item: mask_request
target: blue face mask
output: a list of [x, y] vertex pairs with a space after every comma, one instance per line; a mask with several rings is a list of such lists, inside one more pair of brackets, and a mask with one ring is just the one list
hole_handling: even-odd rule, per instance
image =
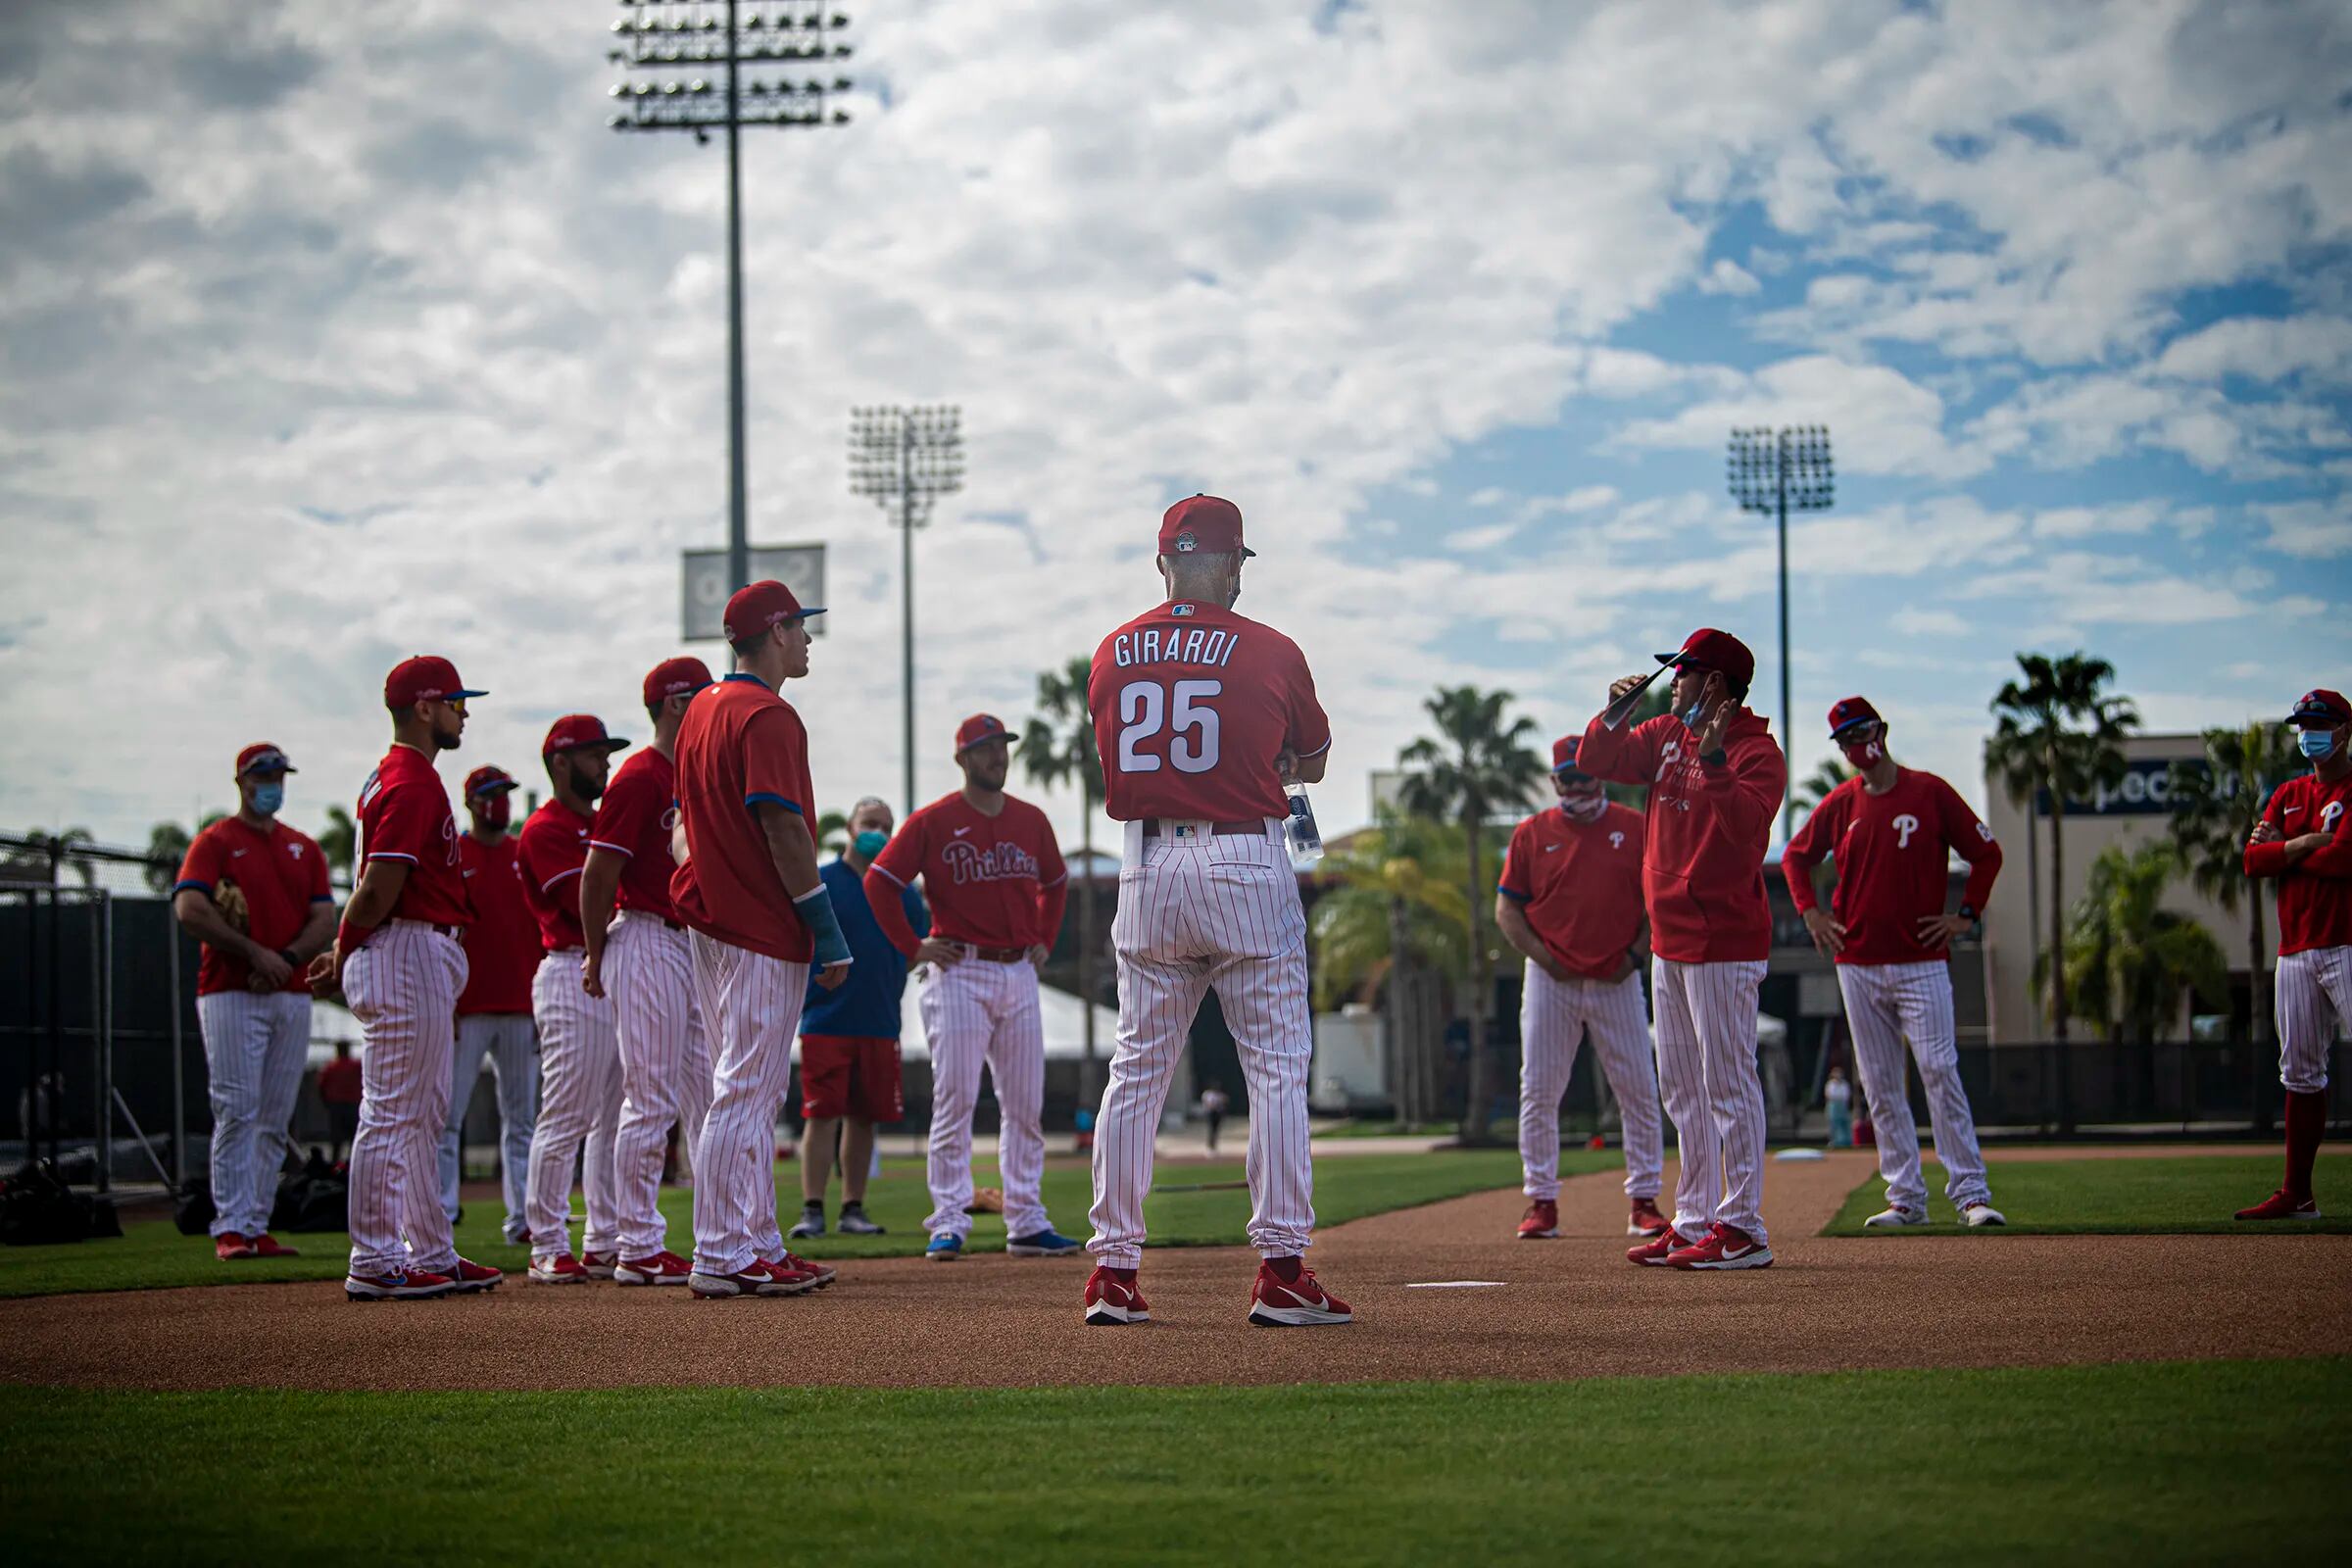
[[888, 843], [890, 834], [877, 830], [864, 830], [856, 835], [854, 841], [855, 851], [860, 858], [870, 859], [878, 855]]
[[2333, 731], [2322, 729], [2302, 729], [2297, 732], [2297, 744], [2302, 756], [2313, 760], [2325, 759], [2334, 750], [2335, 740]]
[[263, 815], [274, 815], [281, 809], [284, 798], [284, 784], [280, 783], [256, 784], [252, 792], [252, 806], [254, 810]]

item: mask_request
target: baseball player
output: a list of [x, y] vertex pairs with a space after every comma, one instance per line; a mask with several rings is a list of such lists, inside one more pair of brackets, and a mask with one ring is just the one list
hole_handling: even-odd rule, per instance
[[1248, 1235], [1261, 1255], [1248, 1320], [1266, 1327], [1348, 1323], [1352, 1312], [1302, 1265], [1314, 1223], [1306, 1099], [1312, 1049], [1304, 918], [1285, 841], [1286, 782], [1314, 783], [1323, 777], [1332, 736], [1302, 653], [1283, 634], [1233, 612], [1246, 558], [1242, 515], [1231, 502], [1203, 495], [1178, 502], [1162, 515], [1156, 552], [1167, 599], [1103, 639], [1092, 660], [1088, 702], [1105, 775], [1107, 814], [1126, 825], [1120, 895], [1113, 929], [1120, 1013], [1118, 1039], [1097, 1123], [1093, 1162], [1095, 1269], [1084, 1294], [1088, 1324], [1135, 1324], [1151, 1316], [1137, 1284], [1157, 1127], [1172, 1076], [1203, 994], [1213, 988], [1239, 1048], [1250, 1109], [1247, 1169], [1253, 1206]]
[[1679, 1171], [1675, 1217], [1667, 1230], [1627, 1252], [1633, 1263], [1707, 1270], [1768, 1268], [1772, 1261], [1761, 1207], [1766, 1110], [1757, 1065], [1757, 999], [1771, 944], [1771, 919], [1761, 867], [1787, 778], [1786, 761], [1765, 721], [1742, 705], [1753, 674], [1753, 655], [1737, 637], [1703, 628], [1658, 662], [1675, 669], [1670, 712], [1625, 730], [1612, 725], [1616, 710], [1644, 680], [1631, 675], [1611, 685], [1611, 706], [1590, 723], [1578, 750], [1578, 765], [1601, 778], [1649, 786], [1644, 844], [1644, 890], [1651, 934], [1655, 1039], [1664, 1105], [1677, 1130]]
[[679, 828], [686, 855], [670, 885], [675, 913], [688, 927], [696, 999], [712, 1051], [714, 1092], [694, 1162], [695, 1251], [688, 1289], [702, 1298], [794, 1295], [829, 1284], [834, 1271], [790, 1253], [777, 1224], [773, 1142], [778, 1110], [789, 1083], [791, 1046], [813, 963], [827, 990], [846, 980], [852, 958], [819, 873], [809, 816], [813, 808], [806, 733], [798, 714], [777, 693], [782, 682], [808, 673], [809, 641], [804, 620], [822, 609], [802, 607], [786, 585], [769, 579], [741, 588], [729, 601], [723, 621], [737, 669], [690, 704], [676, 745]]
[[464, 934], [469, 974], [459, 999], [451, 1102], [440, 1145], [440, 1187], [443, 1204], [454, 1227], [458, 1220], [464, 1121], [485, 1058], [494, 1069], [500, 1121], [500, 1168], [505, 1207], [503, 1233], [509, 1245], [525, 1246], [529, 1238], [526, 1198], [529, 1152], [535, 1124], [539, 1084], [538, 1047], [530, 1004], [531, 979], [541, 956], [539, 933], [517, 862], [517, 840], [509, 831], [514, 779], [500, 767], [483, 765], [467, 775], [462, 790], [471, 824], [460, 840], [461, 867], [475, 917]]
[[460, 747], [468, 701], [487, 694], [465, 687], [448, 659], [418, 655], [394, 667], [384, 686], [394, 742], [359, 794], [359, 877], [331, 948], [311, 965], [312, 989], [342, 993], [364, 1030], [366, 1068], [361, 1119], [348, 1163], [351, 1258], [344, 1288], [351, 1299], [409, 1299], [494, 1289], [502, 1272], [459, 1256], [433, 1177], [437, 1143], [451, 1091], [456, 1004], [468, 972], [462, 932], [471, 919], [456, 821], [434, 764], [438, 752]]
[[652, 744], [619, 766], [598, 807], [580, 884], [579, 906], [585, 949], [581, 985], [590, 998], [611, 998], [617, 1019], [622, 1101], [612, 1147], [618, 1258], [613, 1277], [623, 1286], [684, 1284], [692, 1265], [664, 1246], [666, 1226], [658, 1203], [667, 1139], [674, 1125], [685, 1150], [699, 1137], [709, 1105], [711, 1070], [709, 1044], [694, 1006], [688, 938], [671, 903], [669, 839], [676, 820], [675, 747], [688, 706], [712, 680], [702, 660], [684, 656], [661, 662], [644, 678], [643, 699], [654, 731]]
[[216, 1215], [210, 1227], [220, 1260], [296, 1255], [269, 1234], [269, 1222], [310, 1038], [311, 999], [305, 978], [308, 965], [331, 941], [336, 918], [325, 860], [317, 842], [277, 821], [287, 774], [295, 771], [280, 749], [266, 743], [246, 747], [235, 760], [239, 810], [200, 830], [184, 858], [173, 887], [174, 917], [203, 944], [198, 982], [198, 1016], [206, 1054], [213, 1119], [210, 1175]]
[[[865, 1214], [862, 1200], [871, 1164], [876, 1124], [899, 1121], [904, 1115], [901, 1037], [906, 960], [884, 933], [864, 891], [863, 878], [890, 840], [895, 821], [888, 804], [869, 796], [858, 802], [849, 814], [850, 842], [840, 857], [823, 866], [823, 879], [855, 961], [848, 982], [829, 993], [813, 985], [803, 1005], [801, 1054], [804, 1132], [802, 1169], [804, 1212], [786, 1239], [823, 1236], [826, 1226], [824, 1197], [838, 1150], [846, 1194], [838, 1224], [845, 1235], [883, 1234], [884, 1228]], [[902, 918], [918, 941], [931, 933], [930, 913], [913, 889], [897, 889]]]
[[[1008, 1254], [1016, 1257], [1077, 1255], [1080, 1244], [1054, 1231], [1041, 1196], [1045, 1150], [1042, 1122], [1044, 1053], [1038, 973], [1057, 935], [1067, 894], [1066, 871], [1049, 820], [1037, 807], [1004, 794], [1011, 733], [992, 714], [966, 718], [956, 732], [955, 758], [965, 778], [961, 789], [914, 811], [864, 875], [865, 898], [884, 934], [910, 963], [932, 966], [918, 998], [934, 1073], [927, 1175], [935, 1208], [926, 1221], [928, 1259], [950, 1262], [960, 1256], [970, 1229], [972, 1121], [983, 1061], [988, 1066], [1001, 1112], [1000, 1160]], [[933, 931], [919, 942], [901, 906], [901, 895], [919, 878], [933, 912]]]
[[[1793, 901], [1819, 950], [1834, 959], [1889, 1203], [1865, 1224], [1883, 1228], [1928, 1224], [1917, 1131], [1908, 1097], [1904, 1042], [1907, 1037], [1932, 1107], [1934, 1144], [1946, 1171], [1946, 1194], [1970, 1227], [2001, 1226], [2006, 1220], [1990, 1203], [1987, 1178], [1957, 1061], [1949, 943], [1975, 925], [2003, 861], [1988, 829], [1942, 777], [1895, 764], [1886, 748], [1887, 725], [1864, 697], [1840, 699], [1829, 711], [1831, 738], [1857, 771], [1817, 807], [1784, 852], [1782, 868]], [[1971, 868], [1956, 913], [1945, 910], [1947, 855], [1956, 853]], [[1831, 911], [1818, 907], [1812, 873], [1825, 855], [1834, 858], [1837, 879]]]
[[1521, 1020], [1522, 1065], [1519, 1124], [1525, 1192], [1531, 1202], [1516, 1231], [1521, 1241], [1557, 1236], [1559, 1109], [1583, 1037], [1589, 1032], [1620, 1110], [1627, 1169], [1624, 1189], [1630, 1200], [1628, 1235], [1654, 1238], [1669, 1224], [1655, 1204], [1662, 1181], [1662, 1128], [1648, 1019], [1639, 971], [1642, 929], [1642, 813], [1608, 801], [1600, 780], [1577, 766], [1579, 740], [1572, 735], [1554, 742], [1551, 778], [1560, 806], [1529, 817], [1513, 830], [1494, 903], [1497, 930], [1526, 959]]
[[2280, 1049], [2280, 1081], [2285, 1093], [2285, 1174], [2280, 1188], [2265, 1200], [2235, 1213], [2239, 1220], [2315, 1219], [2321, 1216], [2313, 1190], [2314, 1163], [2327, 1125], [2328, 1053], [2336, 1031], [2352, 1024], [2352, 835], [2340, 831], [2352, 800], [2352, 703], [2335, 691], [2319, 689], [2298, 699], [2288, 720], [2312, 770], [2278, 786], [2243, 854], [2248, 877], [2276, 879], [2279, 942], [2275, 1006]]
[[[616, 1011], [611, 998], [590, 995], [584, 987], [585, 947], [578, 883], [587, 855], [595, 802], [604, 794], [612, 753], [625, 747], [593, 715], [573, 714], [557, 719], [543, 741], [542, 758], [554, 792], [522, 828], [516, 858], [545, 951], [532, 981], [533, 1015], [540, 1041], [542, 1101], [531, 1143], [526, 1200], [531, 1247], [530, 1279], [539, 1284], [572, 1284], [615, 1276], [619, 1245], [612, 1149], [623, 1102]], [[582, 1169], [586, 1215], [580, 1257], [569, 1250], [568, 1215], [575, 1159]]]

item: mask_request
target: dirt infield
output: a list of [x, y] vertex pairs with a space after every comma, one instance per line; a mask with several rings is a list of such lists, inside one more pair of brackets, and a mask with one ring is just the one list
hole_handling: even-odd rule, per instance
[[[1615, 1176], [1583, 1176], [1563, 1188], [1560, 1241], [1523, 1244], [1508, 1239], [1523, 1200], [1496, 1192], [1365, 1219], [1326, 1233], [1312, 1258], [1323, 1278], [1357, 1307], [1356, 1325], [1318, 1332], [1257, 1332], [1241, 1322], [1254, 1260], [1242, 1250], [1175, 1250], [1151, 1256], [1143, 1280], [1156, 1322], [1127, 1331], [1088, 1329], [1078, 1319], [1083, 1261], [972, 1257], [945, 1267], [913, 1258], [847, 1263], [835, 1288], [805, 1299], [698, 1303], [676, 1291], [507, 1286], [485, 1298], [408, 1304], [350, 1305], [334, 1283], [117, 1293], [0, 1301], [0, 1380], [29, 1384], [155, 1388], [548, 1389], [672, 1385], [972, 1386], [1326, 1382], [2026, 1364], [2352, 1352], [2352, 1236], [1915, 1237], [1898, 1244], [1814, 1235], [1868, 1171], [1867, 1154], [1840, 1154], [1817, 1163], [1774, 1164], [1768, 1185], [1777, 1265], [1769, 1271], [1708, 1276], [1635, 1269], [1622, 1260], [1623, 1202]], [[1494, 1288], [1411, 1289], [1416, 1283], [1500, 1281]]]

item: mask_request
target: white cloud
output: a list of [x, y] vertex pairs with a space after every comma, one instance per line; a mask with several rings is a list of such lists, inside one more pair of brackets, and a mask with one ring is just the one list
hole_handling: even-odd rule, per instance
[[1971, 631], [1970, 623], [1953, 612], [1941, 610], [1926, 610], [1906, 608], [1895, 612], [1889, 619], [1896, 630], [1914, 636], [1965, 636]]
[[2267, 506], [2257, 509], [2267, 521], [2268, 530], [2264, 546], [2280, 554], [2303, 559], [2330, 558], [2352, 552], [2352, 505], [2340, 500], [2332, 503], [2301, 502]]
[[1739, 296], [1751, 295], [1759, 292], [1761, 285], [1753, 275], [1736, 263], [1727, 258], [1718, 260], [1697, 285], [1701, 293]]

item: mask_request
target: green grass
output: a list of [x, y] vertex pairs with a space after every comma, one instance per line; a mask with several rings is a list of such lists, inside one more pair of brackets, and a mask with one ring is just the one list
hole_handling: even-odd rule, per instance
[[[209, 1239], [182, 1237], [168, 1220], [126, 1224], [124, 1238], [67, 1246], [0, 1249], [0, 1297], [257, 1281], [317, 1280], [342, 1277], [349, 1245], [343, 1232], [280, 1237], [305, 1254], [297, 1259], [220, 1263], [213, 1257]], [[1322, 1161], [1315, 1168], [1318, 1222], [1325, 1225], [1518, 1183], [1520, 1172], [1515, 1152], [1490, 1151], [1352, 1156]], [[922, 1223], [931, 1206], [919, 1161], [892, 1161], [866, 1191], [867, 1212], [889, 1230], [883, 1237], [827, 1236], [794, 1249], [826, 1259], [914, 1254], [926, 1244]], [[1158, 1191], [1146, 1202], [1154, 1246], [1240, 1245], [1250, 1205], [1246, 1189], [1205, 1192]], [[469, 1257], [516, 1272], [527, 1265], [527, 1250], [506, 1245], [499, 1231], [504, 1207], [495, 1198], [468, 1202], [459, 1229], [459, 1249]], [[1054, 1221], [1065, 1233], [1084, 1239], [1092, 1194], [1088, 1167], [1064, 1162], [1048, 1167], [1043, 1192]], [[1244, 1181], [1244, 1165], [1234, 1162], [1161, 1164], [1156, 1177], [1160, 1189]], [[662, 1200], [672, 1248], [685, 1253], [691, 1243], [691, 1191], [665, 1189]], [[976, 1215], [968, 1249], [974, 1252], [1002, 1251], [1005, 1237], [1002, 1217]], [[798, 1164], [779, 1167], [780, 1209], [787, 1228], [800, 1208]], [[1575, 1150], [1562, 1154], [1563, 1175], [1613, 1167], [1620, 1155]], [[977, 1185], [997, 1186], [994, 1164], [981, 1164]], [[830, 1195], [835, 1218], [842, 1191], [837, 1178]]]
[[487, 1560], [670, 1558], [921, 1564], [951, 1561], [1113, 1564], [1713, 1561], [1746, 1563], [2006, 1562], [2320, 1560], [2341, 1546], [2341, 1522], [2328, 1505], [2352, 1438], [2352, 1359], [1610, 1380], [1565, 1383], [983, 1391], [635, 1390], [585, 1394], [168, 1394], [0, 1389], [0, 1509], [17, 1561], [348, 1559], [438, 1543]]
[[[2256, 1226], [2232, 1220], [2233, 1212], [2266, 1197], [2278, 1184], [2281, 1173], [2278, 1153], [2004, 1162], [1996, 1153], [1989, 1165], [1993, 1201], [2010, 1223], [1995, 1235], [2194, 1234], [2352, 1233], [2352, 1154], [2321, 1155], [2315, 1181], [2326, 1219]], [[1949, 1232], [1962, 1227], [1954, 1207], [1937, 1193], [1930, 1198], [1931, 1226], [1866, 1231], [1862, 1221], [1886, 1206], [1884, 1186], [1875, 1175], [1856, 1189], [1822, 1234], [1834, 1236], [1902, 1237]], [[1940, 1167], [1927, 1168], [1932, 1190], [1942, 1184]]]

